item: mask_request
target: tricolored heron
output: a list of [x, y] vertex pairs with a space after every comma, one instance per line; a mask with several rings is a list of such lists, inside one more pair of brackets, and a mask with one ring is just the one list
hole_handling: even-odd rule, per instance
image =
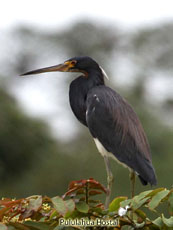
[[105, 73], [101, 67], [91, 57], [75, 57], [66, 61], [62, 64], [35, 70], [22, 74], [23, 75], [39, 74], [41, 73], [57, 71], [68, 72], [80, 72], [83, 74], [71, 82], [70, 87], [69, 96], [71, 108], [75, 116], [83, 125], [87, 126], [90, 132], [93, 137], [99, 152], [100, 152], [104, 159], [107, 173], [107, 186], [108, 192], [106, 197], [105, 206], [107, 208], [109, 204], [113, 179], [113, 176], [111, 172], [109, 161], [109, 157], [111, 157], [123, 165], [129, 168], [131, 177], [132, 191], [132, 195], [134, 195], [135, 174], [137, 174], [142, 184], [146, 186], [149, 182], [152, 185], [156, 185], [157, 181], [154, 169], [152, 165], [150, 150], [146, 136], [142, 126], [135, 112], [125, 99], [121, 97], [118, 93], [105, 85], [104, 80]]

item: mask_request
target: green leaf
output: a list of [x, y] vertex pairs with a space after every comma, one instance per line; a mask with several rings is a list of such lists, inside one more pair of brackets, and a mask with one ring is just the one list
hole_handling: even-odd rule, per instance
[[141, 205], [142, 207], [144, 203], [145, 204], [148, 199], [149, 201], [149, 197], [145, 197], [147, 198], [144, 198], [141, 200], [137, 202], [133, 201], [131, 205], [131, 206], [133, 209], [134, 210], [135, 210], [141, 207]]
[[56, 217], [58, 216], [58, 212], [55, 210], [51, 213], [50, 217], [50, 221], [51, 220]]
[[[31, 228], [25, 225], [23, 224], [25, 223], [12, 222], [12, 224], [11, 222], [9, 227], [8, 225], [8, 230], [31, 230]], [[33, 229], [32, 227], [32, 230], [39, 230], [34, 228], [35, 229]], [[11, 225], [12, 225], [13, 228], [11, 228]]]
[[72, 214], [75, 209], [75, 203], [72, 199], [68, 199], [70, 200], [65, 201], [66, 206], [68, 210], [64, 217], [66, 218], [70, 218]]
[[42, 196], [39, 196], [35, 199], [30, 199], [29, 202], [28, 211], [36, 211], [34, 212], [38, 211], [39, 207], [40, 208], [42, 204]]
[[7, 226], [4, 224], [0, 223], [0, 230], [8, 230]]
[[145, 225], [145, 221], [141, 223], [139, 223], [135, 222], [135, 229], [142, 229]]
[[56, 230], [64, 230], [65, 228], [65, 226], [57, 226], [53, 229]]
[[121, 207], [126, 207], [124, 206], [130, 205], [130, 204], [132, 200], [133, 199], [129, 199], [122, 201], [120, 204]]
[[152, 222], [152, 223], [160, 228], [164, 227], [162, 226], [164, 225], [161, 217], [159, 217], [153, 221]]
[[152, 197], [156, 195], [157, 193], [162, 191], [166, 189], [163, 187], [162, 188], [158, 188], [154, 190], [153, 190], [146, 196]]
[[79, 201], [76, 205], [76, 209], [80, 212], [84, 213], [88, 213], [89, 209], [88, 203], [87, 205], [85, 202], [80, 201], [80, 203]]
[[39, 211], [37, 210], [41, 207], [42, 203], [42, 196], [38, 196], [34, 201], [33, 199], [31, 203], [30, 201], [30, 204], [32, 208], [34, 211]]
[[165, 218], [163, 214], [162, 215], [162, 219], [165, 225], [169, 227], [173, 227], [173, 216], [169, 218]]
[[[99, 216], [103, 214], [104, 216], [103, 212], [103, 209], [99, 207], [90, 207], [90, 211], [93, 213], [94, 213]], [[108, 213], [108, 212], [107, 211], [107, 213]], [[109, 214], [110, 214], [110, 213], [109, 212]]]
[[53, 229], [56, 230], [66, 230], [67, 227], [63, 226], [57, 226]]
[[67, 212], [68, 210], [64, 201], [61, 197], [57, 196], [55, 197], [54, 197], [51, 199], [54, 206], [54, 207], [58, 213], [64, 216]]
[[162, 200], [164, 198], [169, 194], [169, 190], [165, 189], [165, 190], [159, 192], [154, 196], [152, 198], [148, 205], [148, 207], [152, 210], [154, 210], [159, 204]]
[[152, 190], [148, 190], [150, 191], [145, 191], [141, 193], [140, 194], [135, 196], [135, 197], [132, 198], [131, 207], [135, 210], [142, 206], [146, 201], [150, 199], [151, 198], [147, 197], [148, 194], [152, 192]]
[[57, 226], [52, 230], [75, 230], [77, 229], [72, 227], [68, 226], [70, 227], [64, 226]]
[[69, 212], [73, 212], [75, 208], [75, 202], [71, 199], [68, 200], [67, 201], [66, 199], [65, 204]]
[[25, 225], [36, 229], [39, 230], [52, 230], [53, 228], [46, 224], [41, 222], [29, 221], [24, 222]]
[[[75, 219], [75, 218], [79, 219], [84, 217], [84, 213], [77, 211], [79, 210], [75, 210], [69, 215], [68, 216], [68, 212], [65, 216], [65, 218], [70, 219], [68, 218]], [[67, 215], [67, 218], [66, 216]]]
[[111, 202], [109, 206], [109, 210], [110, 212], [117, 211], [118, 211], [118, 210], [120, 207], [120, 203], [125, 200], [127, 200], [127, 197], [126, 197], [121, 196], [117, 197]]
[[29, 198], [29, 204], [24, 213], [22, 213], [22, 217], [25, 218], [27, 218], [33, 215], [33, 212], [37, 212], [40, 207], [41, 207], [42, 203], [42, 196], [38, 196], [36, 199], [32, 198]]
[[135, 213], [141, 218], [143, 219], [141, 220], [145, 220], [147, 216], [146, 215], [142, 210], [138, 209], [136, 211], [135, 209]]
[[152, 193], [154, 191], [152, 190], [147, 190], [149, 191], [145, 191], [134, 197], [132, 200], [135, 200], [135, 202], [138, 202], [144, 198], [148, 195]]

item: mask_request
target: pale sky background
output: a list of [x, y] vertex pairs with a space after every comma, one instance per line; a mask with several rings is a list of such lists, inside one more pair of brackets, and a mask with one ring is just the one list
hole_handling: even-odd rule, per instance
[[[155, 24], [163, 23], [166, 21], [173, 21], [173, 0], [118, 0], [109, 0], [105, 1], [99, 0], [76, 0], [71, 1], [67, 0], [63, 1], [55, 0], [31, 0], [27, 1], [23, 0], [6, 0], [1, 2], [0, 7], [0, 34], [6, 31], [9, 31], [16, 26], [23, 25], [28, 25], [37, 27], [41, 27], [41, 29], [50, 30], [56, 27], [60, 29], [64, 27], [68, 27], [76, 21], [87, 19], [99, 22], [106, 22], [125, 30], [136, 30], [142, 26], [151, 26]], [[23, 84], [21, 88], [16, 88], [16, 94], [24, 108], [36, 116], [42, 114], [44, 115], [43, 118], [51, 118], [52, 123], [50, 124], [57, 130], [64, 135], [68, 135], [71, 122], [70, 118], [73, 114], [68, 114], [62, 110], [62, 119], [57, 120], [57, 117], [55, 107], [55, 102], [50, 94], [52, 90], [47, 88], [49, 76], [48, 76], [43, 79], [38, 77], [33, 79], [30, 83]], [[51, 77], [51, 82], [55, 81], [56, 77]], [[68, 100], [68, 91], [67, 96], [66, 100]], [[60, 77], [58, 81], [62, 81]], [[162, 88], [162, 83], [160, 85]]]
[[173, 19], [173, 0], [128, 0], [109, 0], [105, 1], [99, 0], [67, 0], [63, 1], [57, 0], [51, 0], [47, 1], [39, 0], [31, 0], [27, 1], [23, 0], [6, 0], [1, 2], [0, 7], [0, 28], [8, 28], [18, 24], [32, 24], [36, 26], [40, 25], [49, 29], [55, 26], [60, 26], [68, 25], [79, 18], [83, 17], [97, 19], [101, 21], [107, 20], [120, 26], [128, 27], [141, 26], [141, 24], [149, 24], [156, 23], [160, 21]]

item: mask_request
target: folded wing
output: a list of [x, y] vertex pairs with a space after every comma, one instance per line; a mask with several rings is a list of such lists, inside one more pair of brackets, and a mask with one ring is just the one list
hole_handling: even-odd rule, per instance
[[132, 169], [137, 173], [141, 181], [144, 185], [148, 183], [154, 185], [157, 183], [155, 174], [151, 159], [150, 149], [142, 126], [136, 114], [128, 103], [118, 94], [114, 91], [108, 87], [104, 86], [98, 86], [89, 91], [87, 98], [87, 108], [86, 119], [88, 127], [93, 137], [97, 139], [109, 153], [112, 153], [118, 160]]

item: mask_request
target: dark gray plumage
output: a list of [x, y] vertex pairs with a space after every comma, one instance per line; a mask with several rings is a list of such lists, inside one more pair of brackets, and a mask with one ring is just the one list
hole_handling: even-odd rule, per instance
[[107, 151], [111, 153], [121, 162], [125, 164], [130, 168], [134, 170], [139, 176], [141, 181], [145, 186], [148, 182], [152, 185], [157, 184], [154, 170], [151, 161], [151, 156], [149, 147], [144, 131], [138, 118], [136, 114], [128, 103], [118, 94], [114, 91], [108, 87], [104, 86], [100, 86], [92, 89], [88, 92], [86, 105], [87, 111], [87, 124], [90, 131], [93, 137], [98, 139], [102, 144]]
[[108, 157], [112, 156], [121, 163], [129, 168], [131, 172], [132, 190], [132, 197], [134, 194], [134, 188], [135, 180], [134, 171], [138, 175], [143, 185], [149, 183], [154, 186], [157, 182], [157, 181], [154, 169], [152, 165], [150, 150], [143, 128], [136, 114], [128, 103], [117, 93], [105, 85], [104, 80], [105, 73], [101, 67], [91, 57], [74, 57], [61, 64], [28, 72], [22, 75], [37, 74], [54, 71], [69, 72], [80, 72], [83, 74], [70, 83], [70, 90], [69, 94], [70, 104], [73, 112], [76, 117], [83, 125], [87, 126], [96, 143], [98, 149], [104, 158], [108, 179], [107, 178], [108, 183], [107, 188], [108, 192], [106, 198], [105, 207], [108, 208], [111, 192], [113, 177], [110, 167]]

